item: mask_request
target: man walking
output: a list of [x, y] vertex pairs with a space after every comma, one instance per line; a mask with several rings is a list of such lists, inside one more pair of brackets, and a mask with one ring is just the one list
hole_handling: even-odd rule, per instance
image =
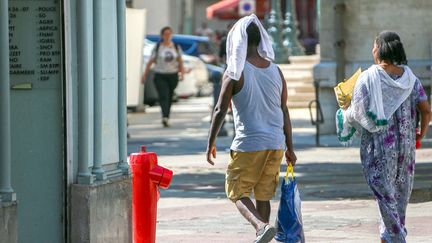
[[[270, 212], [270, 199], [274, 196], [278, 183], [280, 165], [285, 153], [286, 161], [295, 165], [296, 156], [293, 150], [290, 118], [287, 106], [287, 88], [282, 74], [278, 67], [270, 61], [274, 59], [274, 53], [268, 35], [255, 15], [251, 15], [240, 19], [233, 27], [228, 35], [227, 44], [227, 69], [224, 75], [220, 97], [214, 111], [212, 120], [207, 148], [207, 162], [214, 165], [212, 158], [216, 158], [216, 136], [223, 122], [230, 103], [232, 100], [236, 135], [231, 145], [230, 160], [226, 174], [226, 183], [225, 187], [228, 198], [233, 201], [243, 217], [249, 221], [256, 231], [256, 243], [270, 242], [275, 234], [275, 228], [269, 224]], [[250, 198], [251, 191], [256, 201], [256, 207]]]

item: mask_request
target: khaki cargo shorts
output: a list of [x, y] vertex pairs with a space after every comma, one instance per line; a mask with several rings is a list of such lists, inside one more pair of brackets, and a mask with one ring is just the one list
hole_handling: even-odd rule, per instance
[[261, 201], [269, 201], [275, 194], [279, 179], [280, 165], [284, 155], [284, 150], [263, 150], [265, 151], [247, 152], [241, 152], [231, 151], [230, 154], [231, 159], [226, 172], [225, 188], [227, 196], [230, 200], [234, 202], [244, 197], [249, 197], [251, 192], [253, 192], [255, 199]]

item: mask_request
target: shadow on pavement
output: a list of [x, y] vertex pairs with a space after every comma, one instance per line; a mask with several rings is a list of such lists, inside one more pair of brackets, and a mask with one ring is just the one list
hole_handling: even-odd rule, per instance
[[[296, 166], [296, 175], [299, 188], [303, 201], [307, 201], [357, 199], [373, 199], [372, 194], [366, 183], [362, 173], [361, 165], [357, 163], [308, 163], [310, 164]], [[173, 179], [171, 187], [167, 190], [161, 191], [161, 197], [190, 198], [226, 198], [224, 188], [225, 173], [221, 172], [216, 172], [204, 173], [190, 173], [176, 174]], [[411, 202], [422, 202], [431, 200], [430, 196], [432, 181], [432, 163], [423, 163], [416, 166], [417, 175], [415, 181], [413, 194]], [[279, 185], [275, 199], [280, 197]], [[286, 171], [286, 165], [281, 165], [281, 171]], [[283, 173], [281, 173], [280, 182], [282, 182]]]

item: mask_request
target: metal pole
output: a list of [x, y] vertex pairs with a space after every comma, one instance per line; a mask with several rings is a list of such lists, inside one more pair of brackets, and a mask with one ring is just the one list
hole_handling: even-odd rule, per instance
[[94, 162], [92, 172], [96, 177], [97, 180], [105, 180], [107, 177], [104, 170], [102, 166], [102, 98], [102, 53], [103, 40], [102, 35], [103, 30], [102, 7], [102, 0], [94, 0], [93, 17], [93, 30], [94, 36], [93, 36], [94, 74]]
[[8, 1], [0, 1], [0, 195], [3, 201], [15, 201], [14, 192], [11, 186], [11, 145], [10, 100], [10, 87], [9, 64], [9, 25]]
[[269, 27], [268, 32], [272, 40], [272, 44], [275, 54], [275, 63], [289, 63], [289, 58], [288, 51], [282, 43], [282, 22], [281, 13], [280, 0], [272, 0], [271, 10], [268, 22]]
[[343, 0], [336, 0], [334, 7], [335, 14], [334, 21], [334, 29], [335, 27], [334, 37], [335, 41], [334, 45], [335, 49], [336, 65], [337, 65], [336, 70], [336, 83], [343, 81], [345, 76], [345, 51], [344, 53], [346, 43], [345, 43], [343, 30], [344, 31], [343, 25], [344, 17], [346, 6]]
[[118, 168], [122, 170], [123, 174], [130, 174], [130, 170], [127, 161], [127, 115], [126, 92], [126, 40], [125, 5], [125, 0], [117, 0], [117, 28], [118, 50], [118, 123], [119, 145], [119, 161]]
[[289, 50], [289, 54], [295, 56], [304, 55], [303, 47], [300, 44], [298, 40], [297, 23], [297, 21], [295, 9], [295, 3], [293, 3], [293, 0], [286, 0], [286, 6], [285, 19], [283, 23], [285, 28], [284, 28], [283, 32], [284, 38], [283, 45]]
[[316, 5], [317, 22], [317, 30], [318, 34], [320, 33], [321, 25], [321, 0], [317, 0]]
[[78, 73], [79, 83], [78, 87], [79, 97], [79, 137], [78, 150], [79, 154], [78, 173], [78, 183], [83, 184], [92, 184], [94, 180], [94, 176], [90, 173], [89, 166], [89, 162], [93, 160], [93, 144], [94, 140], [93, 127], [94, 123], [93, 116], [94, 107], [93, 106], [93, 50], [93, 42], [92, 37], [93, 25], [93, 21], [91, 17], [93, 12], [93, 1], [85, 0], [78, 0], [77, 3], [78, 40]]

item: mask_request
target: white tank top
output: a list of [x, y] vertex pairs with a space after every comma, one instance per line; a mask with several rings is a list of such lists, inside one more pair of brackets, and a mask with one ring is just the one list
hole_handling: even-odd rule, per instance
[[249, 152], [265, 150], [286, 150], [285, 137], [283, 130], [284, 125], [282, 108], [281, 109], [282, 82], [280, 74], [276, 65], [272, 63], [266, 68], [258, 68], [246, 61], [243, 72], [244, 84], [241, 90], [236, 94], [232, 98], [234, 120], [236, 135], [231, 146], [231, 150], [243, 152]]

